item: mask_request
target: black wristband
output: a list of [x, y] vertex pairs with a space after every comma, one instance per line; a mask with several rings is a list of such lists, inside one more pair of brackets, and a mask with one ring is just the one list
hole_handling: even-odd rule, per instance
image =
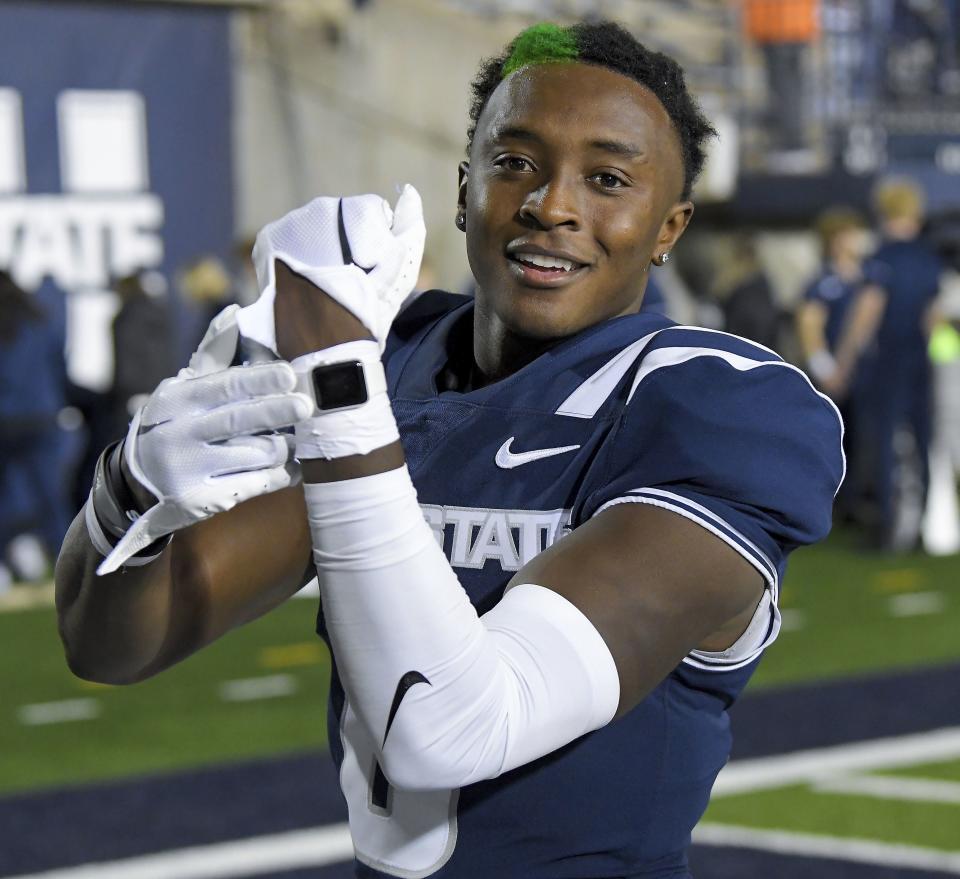
[[[89, 501], [106, 540], [115, 546], [126, 532], [130, 525], [142, 512], [120, 469], [120, 456], [123, 450], [123, 440], [109, 445], [100, 456], [97, 462]], [[133, 555], [137, 558], [146, 558], [158, 555], [170, 541], [171, 535], [165, 535]]]

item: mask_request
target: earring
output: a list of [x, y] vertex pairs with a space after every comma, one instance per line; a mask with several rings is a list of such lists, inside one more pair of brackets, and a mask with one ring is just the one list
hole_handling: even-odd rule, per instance
[[660, 257], [660, 264], [662, 265], [668, 262], [670, 256], [670, 252], [668, 251], [663, 253]]
[[458, 211], [455, 220], [455, 225], [461, 230], [465, 230], [466, 223], [466, 219], [464, 211]]

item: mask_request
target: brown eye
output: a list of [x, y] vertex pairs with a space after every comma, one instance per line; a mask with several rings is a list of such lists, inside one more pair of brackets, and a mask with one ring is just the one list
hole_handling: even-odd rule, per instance
[[623, 187], [625, 184], [623, 180], [614, 174], [606, 172], [601, 172], [592, 176], [590, 179], [597, 183], [602, 189], [615, 189]]
[[513, 172], [525, 172], [533, 169], [532, 163], [524, 157], [512, 155], [508, 155], [497, 159], [494, 163], [497, 166]]

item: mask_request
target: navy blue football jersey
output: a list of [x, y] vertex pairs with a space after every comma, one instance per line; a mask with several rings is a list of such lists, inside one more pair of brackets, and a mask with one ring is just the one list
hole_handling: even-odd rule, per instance
[[832, 501], [843, 473], [840, 418], [832, 404], [813, 390], [805, 375], [768, 350], [728, 334], [675, 325], [656, 313], [625, 316], [599, 324], [560, 342], [514, 375], [474, 390], [445, 390], [450, 362], [469, 354], [473, 302], [463, 297], [431, 292], [422, 296], [397, 320], [385, 354], [388, 385], [410, 472], [426, 519], [479, 614], [496, 605], [512, 575], [547, 546], [615, 503], [653, 504], [696, 522], [742, 555], [764, 578], [773, 601], [764, 605], [762, 641], [748, 652], [692, 653], [646, 698], [625, 716], [528, 765], [457, 791], [371, 793], [377, 764], [373, 744], [354, 716], [333, 667], [329, 745], [339, 768], [357, 854], [357, 875], [482, 879], [540, 879], [689, 876], [685, 849], [731, 746], [727, 710], [749, 679], [762, 649], [780, 628], [776, 600], [787, 556], [794, 547], [817, 540], [829, 531]]

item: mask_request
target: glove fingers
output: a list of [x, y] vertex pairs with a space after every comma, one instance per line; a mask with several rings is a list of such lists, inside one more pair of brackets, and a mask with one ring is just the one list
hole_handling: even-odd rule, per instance
[[[296, 376], [287, 362], [277, 361], [244, 367], [238, 366], [183, 381], [173, 381], [163, 396], [163, 409], [172, 417], [183, 416], [186, 412], [202, 414], [223, 406], [259, 397], [292, 391], [296, 383]], [[145, 420], [149, 423], [157, 421], [153, 411], [149, 411]]]
[[235, 437], [217, 444], [214, 454], [218, 469], [211, 471], [210, 477], [217, 478], [239, 473], [281, 467], [285, 465], [289, 457], [287, 443], [282, 435], [273, 434], [244, 437]]
[[245, 472], [239, 472], [215, 478], [219, 498], [225, 498], [210, 507], [210, 514], [221, 512], [249, 499], [276, 491], [295, 483], [294, 471], [285, 463], [272, 468]]
[[351, 261], [362, 268], [371, 269], [383, 261], [385, 255], [396, 248], [391, 231], [393, 213], [387, 202], [377, 195], [368, 194], [341, 199], [341, 245], [345, 261]]
[[255, 399], [232, 403], [202, 415], [194, 420], [193, 433], [197, 438], [209, 442], [231, 439], [246, 434], [292, 426], [308, 417], [314, 410], [314, 402], [306, 394], [289, 392], [259, 397]]

